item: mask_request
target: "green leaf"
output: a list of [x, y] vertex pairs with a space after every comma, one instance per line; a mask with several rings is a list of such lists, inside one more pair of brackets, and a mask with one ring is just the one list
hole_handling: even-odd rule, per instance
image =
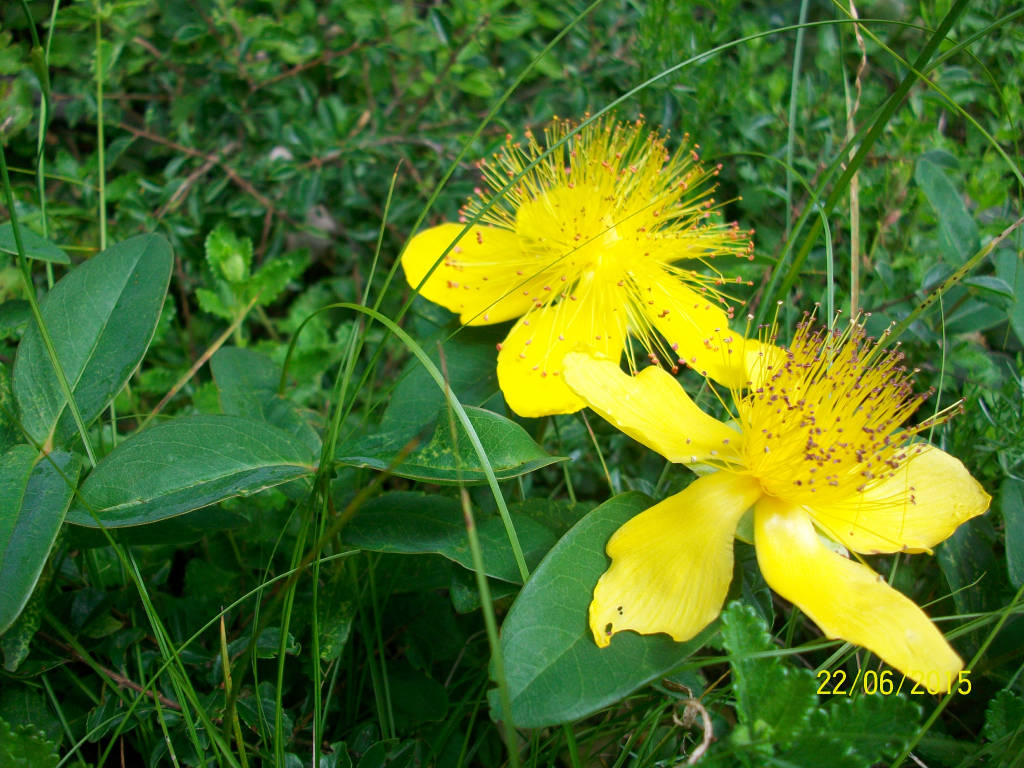
[[301, 415], [296, 405], [289, 400], [277, 394], [277, 389], [281, 376], [281, 368], [268, 357], [254, 350], [234, 347], [223, 347], [210, 360], [211, 371], [218, 389], [221, 408], [225, 414], [261, 419], [296, 436], [314, 453], [320, 453], [321, 443], [318, 434]]
[[[20, 226], [19, 231], [26, 257], [38, 260], [62, 264], [70, 264], [69, 258], [63, 249], [24, 226]], [[8, 221], [0, 225], [0, 252], [17, 255], [17, 244], [14, 237], [12, 222]]]
[[[155, 235], [141, 235], [112, 246], [70, 272], [58, 282], [41, 303], [41, 314], [85, 424], [93, 420], [121, 389], [140, 362], [154, 335], [169, 281], [172, 262], [171, 250], [165, 239]], [[53, 437], [61, 444], [77, 431], [37, 325], [31, 324], [26, 331], [16, 357], [13, 374], [13, 389], [25, 431], [37, 442], [44, 445]]]
[[991, 764], [1019, 768], [1024, 762], [1024, 701], [1009, 690], [1000, 690], [990, 701], [985, 714], [984, 735], [990, 741], [995, 752], [992, 756]]
[[248, 280], [253, 256], [253, 246], [250, 238], [240, 238], [233, 233], [226, 223], [222, 221], [209, 233], [205, 241], [205, 251], [206, 257], [215, 274], [231, 283], [242, 283]]
[[[615, 702], [683, 663], [712, 634], [710, 628], [688, 643], [676, 643], [664, 634], [645, 636], [625, 631], [614, 636], [608, 648], [597, 648], [588, 628], [587, 613], [594, 585], [609, 563], [604, 551], [607, 540], [626, 521], [653, 504], [646, 495], [632, 492], [614, 497], [584, 517], [553, 548], [530, 577], [504, 621], [500, 637], [511, 703], [511, 719], [518, 727], [535, 728], [579, 719]], [[494, 717], [502, 719], [495, 690], [489, 697]]]
[[995, 553], [999, 543], [999, 538], [990, 521], [983, 516], [965, 522], [945, 541], [936, 548], [936, 558], [953, 595], [954, 603], [959, 613], [981, 613], [999, 609], [1002, 605], [1000, 594], [1006, 582], [1003, 568], [997, 561]]
[[[441, 484], [486, 482], [486, 474], [465, 430], [456, 422], [459, 437], [457, 445], [453, 444], [447, 409], [442, 409], [433, 436], [427, 444], [411, 453], [392, 472], [397, 476]], [[466, 406], [466, 413], [480, 440], [498, 480], [509, 479], [567, 459], [548, 455], [533, 440], [525, 430], [513, 421], [487, 410]], [[335, 458], [339, 463], [382, 470], [388, 468], [408, 442], [408, 433], [403, 430], [397, 433], [391, 432], [373, 435], [348, 442], [339, 447]]]
[[228, 320], [234, 320], [236, 314], [231, 307], [227, 306], [222, 299], [216, 292], [203, 288], [197, 288], [195, 294], [201, 310], [206, 313]]
[[735, 601], [724, 610], [721, 617], [723, 643], [730, 656], [739, 720], [746, 730], [741, 737], [751, 740], [770, 740], [784, 745], [792, 742], [807, 723], [816, 706], [816, 685], [811, 671], [784, 665], [778, 657], [766, 655], [776, 650], [764, 621], [751, 606]]
[[46, 607], [49, 586], [53, 576], [52, 560], [48, 558], [45, 562], [31, 595], [13, 624], [0, 634], [0, 651], [3, 655], [3, 666], [8, 672], [15, 673], [29, 655], [32, 641], [41, 624]]
[[0, 453], [3, 453], [19, 442], [21, 435], [17, 423], [16, 408], [11, 388], [9, 368], [0, 360]]
[[[344, 529], [343, 538], [346, 544], [370, 551], [411, 554], [437, 553], [471, 570], [474, 568], [461, 504], [457, 499], [431, 494], [408, 492], [392, 492], [376, 498], [364, 505]], [[476, 519], [486, 575], [514, 583], [522, 583], [502, 520], [496, 516]], [[551, 530], [523, 515], [512, 514], [512, 520], [529, 567], [536, 564], [555, 543], [557, 537]]]
[[1012, 287], [1013, 301], [1006, 313], [1010, 324], [1019, 341], [1024, 345], [1024, 262], [1012, 249], [1000, 249], [993, 257], [997, 276]]
[[950, 264], [960, 264], [979, 249], [980, 242], [977, 224], [968, 212], [961, 196], [942, 168], [926, 155], [918, 158], [915, 169], [915, 180], [922, 189], [938, 220], [940, 245]]
[[[498, 391], [496, 371], [496, 343], [502, 336], [496, 335], [493, 328], [471, 328], [463, 329], [439, 349], [433, 344], [423, 345], [429, 358], [445, 372], [450, 387], [464, 405], [484, 406]], [[414, 435], [423, 427], [423, 414], [434, 414], [445, 405], [445, 396], [421, 363], [414, 358], [409, 361], [392, 393], [381, 420], [381, 431], [399, 433], [404, 430], [407, 437]]]
[[251, 495], [265, 489], [314, 472], [314, 458], [308, 449], [293, 436], [273, 426], [240, 417], [221, 415], [199, 415], [174, 419], [136, 434], [121, 443], [99, 463], [82, 484], [79, 497], [68, 513], [68, 522], [89, 527], [117, 527], [146, 524], [207, 506], [234, 496]]
[[15, 621], [31, 595], [62, 524], [78, 478], [80, 466], [77, 457], [61, 452], [54, 452], [41, 458], [30, 446], [16, 446], [0, 457], [0, 586], [0, 633], [6, 631]]
[[807, 725], [793, 746], [778, 756], [780, 764], [809, 765], [821, 765], [821, 754], [829, 754], [828, 766], [847, 765], [869, 768], [900, 751], [915, 733], [920, 715], [920, 707], [904, 696], [876, 694], [872, 695], [861, 694], [853, 698], [846, 696], [830, 696], [826, 712], [819, 710], [813, 713]]
[[114, 529], [105, 532], [97, 528], [87, 528], [79, 526], [71, 526], [66, 533], [66, 541], [69, 549], [80, 549], [109, 546], [109, 536], [123, 545], [150, 545], [187, 544], [195, 542], [212, 533], [240, 529], [251, 525], [250, 517], [219, 507], [208, 507], [158, 521], [142, 526], [132, 526]]
[[31, 320], [31, 309], [28, 301], [21, 299], [11, 299], [0, 303], [0, 340], [17, 336], [20, 332]]
[[393, 703], [396, 726], [400, 731], [407, 732], [416, 726], [428, 722], [439, 722], [444, 720], [448, 712], [448, 696], [444, 686], [421, 671], [416, 670], [407, 661], [390, 662], [387, 671], [388, 681]]
[[6, 721], [0, 718], [0, 765], [4, 768], [55, 768], [60, 760], [57, 750], [57, 744], [48, 740], [42, 731], [20, 726], [12, 728]]
[[1019, 588], [1024, 584], [1024, 482], [1012, 477], [1006, 477], [1000, 486], [999, 499], [1005, 526], [1005, 545], [1009, 578], [1014, 587]]
[[1024, 701], [1010, 690], [1000, 690], [990, 701], [986, 712], [984, 728], [984, 735], [988, 740], [993, 741], [1009, 737], [1021, 736], [1021, 729], [1024, 722]]
[[278, 257], [262, 265], [251, 278], [245, 292], [252, 298], [258, 295], [257, 304], [263, 306], [271, 304], [287, 286], [289, 282], [302, 274], [308, 264], [308, 258], [305, 252], [295, 252]]

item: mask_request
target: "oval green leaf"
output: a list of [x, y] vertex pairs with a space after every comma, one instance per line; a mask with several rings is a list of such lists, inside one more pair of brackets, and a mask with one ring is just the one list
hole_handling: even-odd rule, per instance
[[281, 376], [281, 368], [267, 356], [254, 350], [236, 347], [223, 347], [210, 360], [210, 366], [218, 392], [222, 411], [226, 414], [259, 418], [296, 436], [314, 452], [320, 452], [321, 444], [319, 436], [302, 415], [296, 405], [290, 400], [277, 394], [277, 389]]
[[[607, 648], [599, 649], [588, 629], [587, 613], [594, 585], [609, 563], [604, 551], [607, 540], [624, 522], [653, 504], [646, 495], [632, 492], [618, 495], [589, 513], [558, 542], [530, 577], [509, 612], [501, 630], [501, 643], [511, 704], [511, 718], [517, 727], [529, 728], [544, 727], [585, 717], [679, 666], [704, 643], [711, 630], [706, 630], [688, 643], [676, 643], [665, 635], [642, 636], [632, 632], [617, 633]], [[502, 720], [496, 695], [490, 697], [494, 717]]]
[[[487, 476], [465, 430], [456, 421], [458, 439], [454, 442], [447, 411], [443, 407], [432, 437], [427, 444], [413, 451], [391, 472], [397, 476], [440, 484], [482, 483], [487, 481]], [[483, 446], [497, 479], [509, 479], [567, 459], [548, 455], [517, 423], [490, 411], [466, 406], [465, 410]], [[409, 435], [406, 430], [373, 435], [346, 443], [337, 450], [336, 459], [339, 463], [382, 470], [391, 466], [407, 443]]]
[[[363, 506], [344, 529], [343, 538], [346, 544], [371, 551], [410, 554], [437, 553], [471, 570], [474, 568], [468, 542], [465, 520], [460, 502], [456, 499], [437, 495], [411, 492], [392, 492], [374, 499]], [[522, 583], [503, 523], [497, 516], [476, 519], [486, 575], [512, 583]], [[521, 514], [511, 514], [512, 521], [529, 567], [537, 563], [556, 541], [556, 535], [545, 526]]]
[[953, 183], [935, 160], [942, 156], [926, 154], [918, 158], [915, 169], [915, 180], [922, 189], [938, 220], [940, 245], [950, 264], [960, 264], [979, 249], [980, 243], [978, 228], [976, 223], [968, 211], [962, 197]]
[[313, 453], [293, 435], [270, 425], [236, 416], [216, 415], [198, 415], [178, 418], [143, 431], [126, 440], [100, 461], [81, 486], [79, 495], [67, 516], [68, 522], [89, 527], [116, 527], [147, 524], [207, 506], [231, 497], [249, 495], [309, 474], [315, 470]]
[[[172, 263], [171, 249], [166, 240], [156, 235], [141, 235], [110, 247], [62, 277], [40, 304], [43, 320], [84, 421], [91, 422], [126, 383], [152, 341], [169, 282]], [[13, 388], [25, 431], [39, 444], [64, 442], [77, 431], [37, 325], [31, 323], [18, 349], [13, 372]]]
[[65, 517], [80, 470], [79, 460], [71, 454], [56, 452], [41, 457], [28, 445], [17, 445], [0, 457], [0, 634], [4, 633], [15, 621], [31, 595]]
[[[63, 249], [24, 226], [19, 226], [19, 232], [26, 257], [38, 260], [61, 264], [70, 264], [69, 257]], [[0, 252], [17, 255], [17, 244], [13, 232], [12, 223], [8, 221], [0, 225]]]

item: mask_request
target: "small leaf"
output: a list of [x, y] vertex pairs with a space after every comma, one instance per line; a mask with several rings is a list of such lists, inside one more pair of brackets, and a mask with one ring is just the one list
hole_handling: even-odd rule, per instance
[[[19, 232], [26, 257], [38, 260], [61, 264], [70, 264], [70, 259], [63, 249], [24, 226], [19, 226]], [[0, 225], [0, 252], [17, 255], [17, 244], [14, 236], [12, 222], [8, 221]]]
[[999, 499], [1005, 526], [1005, 545], [1009, 578], [1014, 587], [1019, 588], [1024, 584], [1024, 481], [1011, 477], [1006, 477], [1000, 486]]
[[764, 621], [751, 606], [734, 601], [721, 614], [723, 644], [728, 652], [733, 675], [739, 720], [747, 729], [745, 738], [753, 740], [769, 740], [783, 745], [791, 743], [805, 726], [816, 707], [815, 682], [809, 670], [784, 665], [779, 658], [763, 655], [776, 650]]
[[902, 749], [915, 733], [921, 712], [919, 706], [902, 695], [885, 695], [877, 693], [873, 695], [864, 694], [853, 697], [836, 695], [828, 697], [828, 709], [815, 711], [794, 745], [777, 756], [779, 765], [819, 765], [823, 754], [829, 754], [828, 765], [865, 768], [884, 763], [883, 758], [890, 758]]
[[[607, 540], [626, 521], [651, 505], [651, 500], [643, 494], [632, 492], [614, 497], [584, 517], [552, 549], [531, 576], [508, 613], [502, 628], [501, 643], [511, 702], [511, 719], [518, 727], [536, 728], [579, 719], [615, 702], [683, 663], [712, 634], [710, 629], [687, 643], [676, 643], [664, 634], [644, 636], [631, 632], [618, 633], [607, 648], [598, 648], [589, 632], [587, 612], [595, 584], [609, 563], [604, 551]], [[494, 717], [502, 718], [495, 690], [488, 695]]]
[[[41, 315], [85, 424], [91, 422], [121, 389], [141, 361], [153, 337], [168, 286], [172, 262], [171, 250], [165, 239], [155, 235], [141, 235], [112, 246], [65, 275], [41, 302]], [[28, 326], [18, 350], [13, 372], [13, 389], [25, 431], [37, 442], [45, 445], [53, 436], [60, 444], [77, 432], [60, 385], [36, 323]]]
[[938, 220], [940, 244], [950, 264], [960, 264], [978, 250], [980, 242], [977, 225], [968, 212], [961, 196], [942, 168], [927, 156], [920, 156], [917, 161], [915, 169], [915, 179], [924, 192]]
[[258, 295], [257, 304], [263, 306], [271, 304], [287, 286], [289, 282], [302, 274], [308, 264], [308, 256], [303, 252], [295, 252], [278, 257], [263, 264], [252, 277], [245, 292], [252, 298]]
[[80, 464], [76, 457], [59, 451], [41, 457], [29, 446], [19, 444], [0, 457], [0, 585], [0, 634], [13, 624], [32, 594], [62, 524], [78, 478]]
[[306, 447], [291, 435], [273, 426], [240, 417], [216, 415], [199, 415], [177, 418], [136, 434], [121, 443], [96, 466], [81, 486], [79, 496], [68, 514], [68, 522], [88, 527], [118, 527], [150, 523], [210, 505], [234, 496], [250, 495], [265, 489], [309, 474], [314, 471], [314, 458]]
[[[376, 498], [364, 505], [344, 529], [343, 538], [346, 544], [371, 551], [410, 554], [437, 553], [470, 570], [474, 570], [461, 503], [455, 499], [437, 495], [408, 492], [392, 492]], [[495, 516], [476, 520], [483, 558], [485, 572], [488, 576], [519, 584], [521, 579], [502, 520]], [[530, 518], [513, 514], [512, 521], [529, 567], [537, 563], [556, 541], [556, 534]]]
[[0, 717], [0, 765], [4, 768], [55, 768], [61, 760], [57, 752], [57, 744], [48, 740], [42, 731], [21, 726], [13, 727]]
[[[411, 453], [391, 472], [398, 476], [440, 484], [475, 483], [486, 482], [485, 470], [464, 429], [457, 421], [458, 436], [457, 449], [454, 445], [446, 407], [440, 415], [432, 438], [427, 444]], [[490, 411], [466, 406], [466, 412], [480, 440], [496, 477], [500, 480], [516, 477], [565, 459], [548, 455], [533, 440], [524, 429], [514, 422]], [[350, 441], [338, 448], [336, 459], [339, 463], [382, 470], [388, 468], [407, 443], [408, 435], [404, 430], [398, 433], [383, 433]]]
[[989, 741], [996, 741], [1009, 737], [1024, 738], [1021, 727], [1024, 722], [1024, 701], [1011, 691], [1005, 689], [998, 692], [989, 702], [985, 717], [984, 734]]
[[235, 313], [232, 308], [225, 304], [221, 297], [214, 291], [203, 288], [199, 288], [194, 292], [199, 303], [200, 309], [204, 312], [230, 321], [235, 319]]
[[205, 241], [205, 251], [208, 262], [216, 275], [232, 283], [242, 283], [248, 280], [252, 261], [253, 247], [251, 239], [237, 237], [223, 220], [208, 235]]

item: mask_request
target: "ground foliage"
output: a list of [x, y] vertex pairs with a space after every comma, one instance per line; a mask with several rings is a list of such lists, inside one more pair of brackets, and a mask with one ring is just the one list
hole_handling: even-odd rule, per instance
[[[322, 765], [673, 765], [691, 755], [717, 765], [862, 766], [910, 760], [934, 766], [1019, 765], [1021, 751], [1024, 552], [1024, 278], [1021, 228], [995, 240], [1021, 218], [1022, 11], [1014, 2], [869, 3], [858, 25], [842, 3], [485, 2], [91, 0], [77, 3], [7, 2], [0, 11], [0, 129], [8, 168], [0, 240], [0, 765]], [[873, 333], [892, 323], [936, 410], [964, 397], [966, 412], [931, 435], [993, 493], [993, 507], [927, 556], [873, 558], [873, 567], [925, 605], [967, 662], [972, 690], [943, 696], [885, 690], [878, 663], [862, 651], [823, 640], [813, 625], [766, 589], [748, 545], [737, 543], [736, 577], [723, 619], [689, 644], [625, 634], [613, 663], [589, 641], [583, 617], [608, 536], [624, 520], [692, 479], [594, 418], [513, 419], [505, 409], [493, 370], [502, 327], [460, 330], [452, 314], [411, 296], [395, 265], [403, 244], [420, 225], [451, 219], [479, 181], [471, 162], [556, 115], [578, 119], [607, 107], [697, 139], [706, 160], [723, 163], [718, 194], [727, 216], [757, 230], [755, 260], [738, 268], [746, 310], [789, 326], [807, 308], [868, 310]], [[881, 688], [834, 695], [837, 669], [851, 680], [870, 669]]]

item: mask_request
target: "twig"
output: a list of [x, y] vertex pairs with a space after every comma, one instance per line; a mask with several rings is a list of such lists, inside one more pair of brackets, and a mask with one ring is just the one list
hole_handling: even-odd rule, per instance
[[174, 385], [166, 394], [140, 425], [140, 429], [145, 427], [185, 385], [230, 337], [241, 324], [258, 299], [258, 293], [232, 322], [230, 326], [224, 331], [196, 361], [188, 371]]

